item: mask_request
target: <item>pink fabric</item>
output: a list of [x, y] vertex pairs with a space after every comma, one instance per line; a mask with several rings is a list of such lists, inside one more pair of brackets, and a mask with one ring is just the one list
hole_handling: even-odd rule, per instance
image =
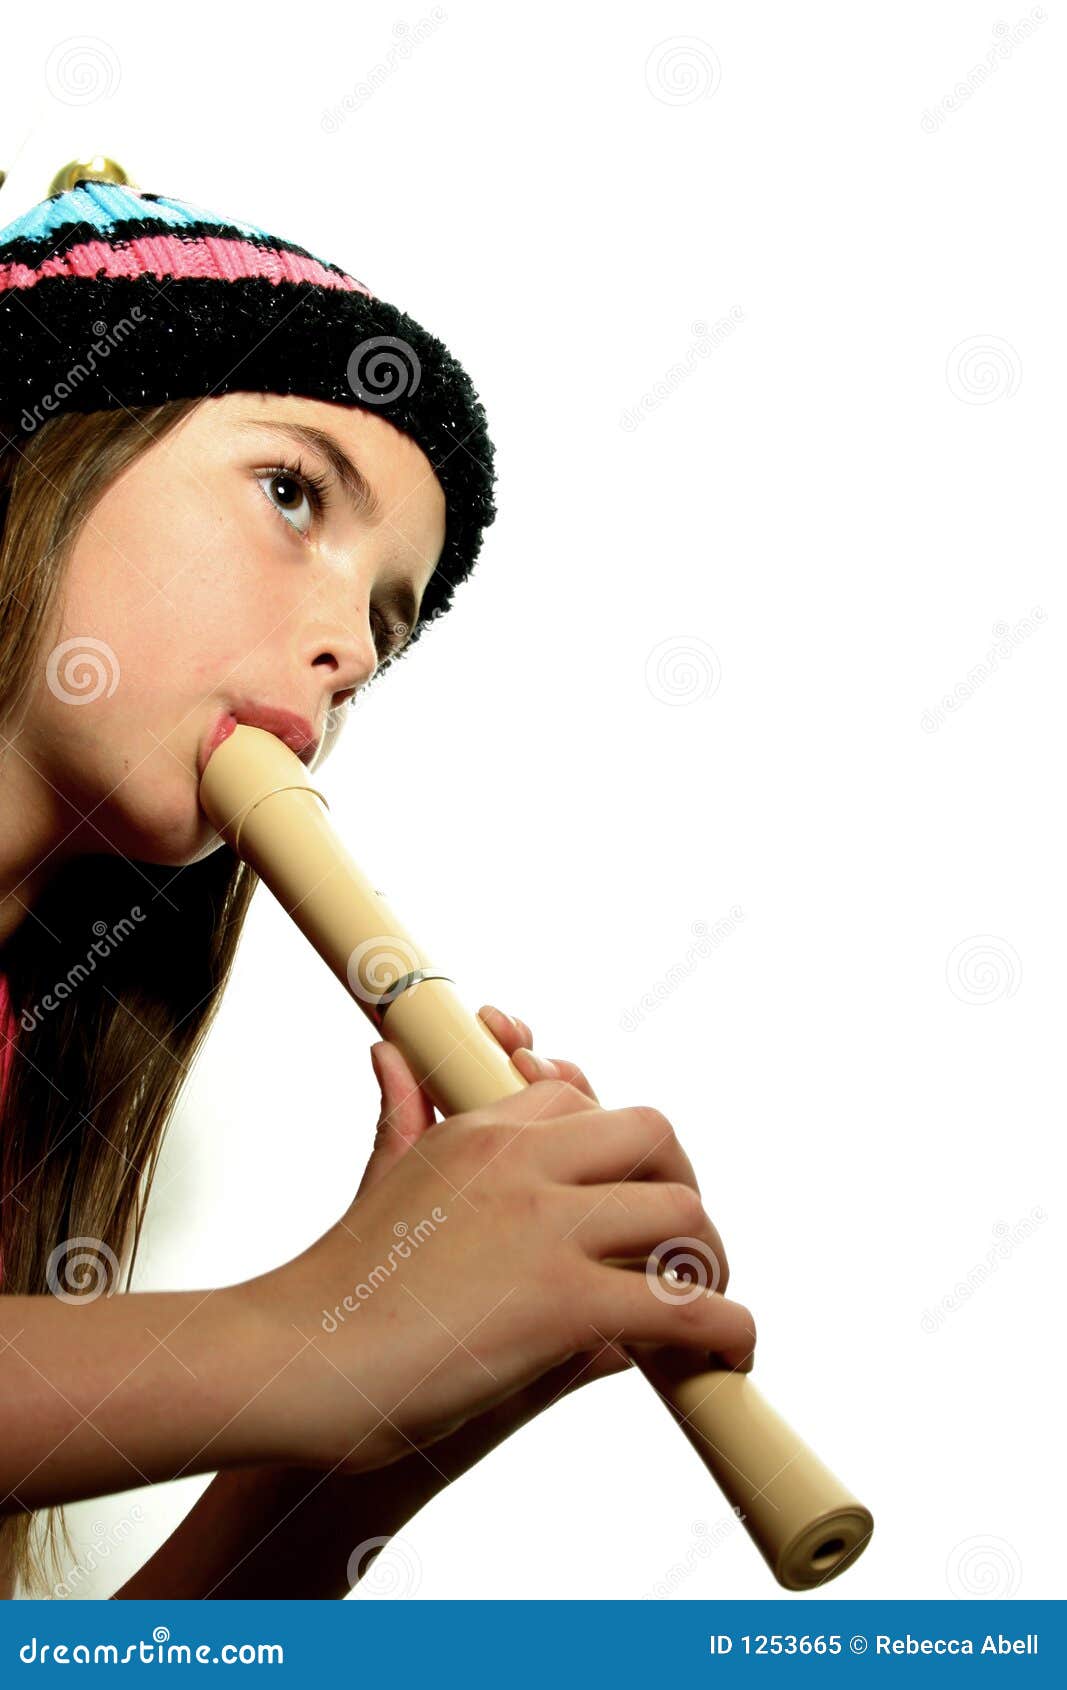
[[[0, 1126], [2, 1128], [3, 1104], [9, 1067], [14, 1054], [11, 1042], [17, 1030], [17, 1022], [11, 1012], [6, 977], [0, 973]], [[0, 1257], [0, 1290], [3, 1283], [3, 1263]]]
[[266, 248], [247, 241], [208, 236], [187, 239], [164, 235], [139, 237], [115, 246], [95, 239], [72, 246], [67, 252], [49, 257], [35, 267], [17, 263], [0, 266], [0, 290], [32, 288], [42, 278], [58, 276], [134, 278], [152, 271], [158, 277], [233, 279], [261, 276], [273, 282], [308, 282], [345, 291], [358, 291], [373, 297], [365, 284], [314, 259], [280, 249]]
[[0, 1106], [2, 1104], [6, 1088], [7, 1075], [13, 1052], [10, 1043], [17, 1031], [17, 1023], [11, 1012], [6, 977], [0, 974]]

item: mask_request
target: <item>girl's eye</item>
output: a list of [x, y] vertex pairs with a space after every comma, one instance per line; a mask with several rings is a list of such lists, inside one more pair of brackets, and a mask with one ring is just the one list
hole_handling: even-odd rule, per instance
[[[257, 473], [256, 477], [272, 506], [289, 526], [302, 536], [308, 535], [314, 521], [320, 518], [330, 502], [328, 480], [304, 468], [303, 463], [276, 465]], [[391, 626], [378, 608], [371, 608], [371, 621], [380, 667], [406, 642], [407, 629], [401, 625]]]
[[394, 629], [377, 608], [371, 610], [371, 623], [380, 664], [384, 664], [390, 658], [403, 642], [403, 629], [399, 628]]
[[328, 502], [328, 485], [327, 480], [304, 469], [302, 465], [279, 465], [258, 473], [256, 478], [272, 506], [283, 518], [289, 526], [303, 536], [307, 535], [315, 519], [321, 516]]

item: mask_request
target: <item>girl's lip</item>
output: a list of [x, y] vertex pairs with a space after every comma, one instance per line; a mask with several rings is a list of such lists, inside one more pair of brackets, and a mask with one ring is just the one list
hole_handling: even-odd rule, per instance
[[258, 727], [276, 735], [309, 767], [317, 754], [318, 744], [314, 730], [307, 718], [285, 709], [248, 701], [236, 705], [221, 715], [202, 741], [198, 757], [198, 775], [202, 779], [209, 759], [216, 748], [231, 735], [238, 723]]

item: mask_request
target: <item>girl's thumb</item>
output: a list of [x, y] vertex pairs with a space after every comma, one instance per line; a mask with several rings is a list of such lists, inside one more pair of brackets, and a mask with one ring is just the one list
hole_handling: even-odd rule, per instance
[[371, 1047], [370, 1056], [382, 1097], [373, 1150], [360, 1187], [360, 1192], [380, 1178], [404, 1155], [433, 1121], [433, 1108], [415, 1081], [401, 1052], [387, 1041], [380, 1041]]

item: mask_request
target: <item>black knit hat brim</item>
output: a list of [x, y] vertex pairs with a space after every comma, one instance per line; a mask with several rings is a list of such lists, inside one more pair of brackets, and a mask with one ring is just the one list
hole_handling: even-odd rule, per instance
[[[71, 410], [85, 412], [242, 391], [283, 393], [358, 406], [379, 415], [415, 440], [425, 454], [446, 496], [446, 531], [443, 552], [423, 599], [413, 641], [431, 618], [445, 610], [479, 554], [483, 530], [495, 519], [493, 453], [484, 410], [466, 373], [442, 343], [397, 307], [364, 293], [249, 277], [225, 281], [142, 277], [136, 279], [44, 277], [30, 289], [0, 291], [0, 404], [8, 433], [24, 440], [52, 415]], [[5, 247], [6, 263], [17, 256]]]

